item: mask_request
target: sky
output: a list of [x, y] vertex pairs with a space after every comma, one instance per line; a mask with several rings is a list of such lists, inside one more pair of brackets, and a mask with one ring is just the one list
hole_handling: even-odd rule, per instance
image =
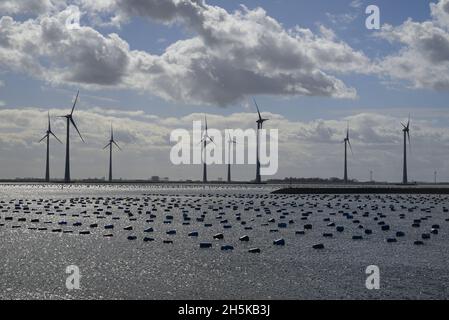
[[[72, 178], [105, 177], [108, 169], [108, 154], [103, 148], [108, 142], [110, 124], [114, 124], [116, 140], [124, 151], [114, 150], [114, 177], [127, 179], [146, 178], [156, 175], [173, 179], [201, 179], [202, 167], [193, 165], [174, 166], [170, 161], [170, 132], [179, 128], [192, 130], [192, 122], [208, 115], [209, 126], [217, 129], [254, 128], [257, 119], [251, 97], [256, 97], [264, 117], [269, 119], [265, 128], [279, 130], [279, 171], [273, 178], [296, 177], [342, 177], [345, 130], [349, 122], [354, 153], [349, 156], [349, 177], [363, 181], [368, 179], [371, 169], [376, 180], [396, 182], [402, 179], [402, 123], [411, 115], [411, 148], [409, 152], [409, 177], [416, 181], [433, 181], [436, 170], [440, 181], [449, 181], [449, 0], [424, 1], [390, 0], [272, 0], [218, 1], [206, 0], [2, 0], [0, 4], [0, 178], [43, 177], [45, 165], [45, 143], [38, 143], [46, 130], [47, 112], [50, 110], [53, 132], [65, 142], [65, 121], [57, 116], [67, 114], [79, 89], [81, 93], [74, 117], [86, 143], [82, 143], [73, 130], [71, 148]], [[56, 178], [63, 178], [65, 146], [51, 139], [51, 175]], [[365, 25], [367, 5], [377, 5], [380, 10], [380, 30], [368, 30]], [[255, 166], [242, 165], [233, 167], [235, 180], [254, 180]], [[226, 167], [216, 165], [209, 168], [210, 179], [225, 178]], [[76, 16], [80, 16], [79, 27], [66, 23]]]

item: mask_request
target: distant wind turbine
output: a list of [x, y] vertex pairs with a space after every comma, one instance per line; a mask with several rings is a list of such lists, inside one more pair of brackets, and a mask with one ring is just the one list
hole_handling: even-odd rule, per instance
[[236, 138], [232, 139], [230, 134], [229, 133], [228, 144], [228, 150], [229, 154], [228, 157], [228, 171], [227, 182], [230, 183], [232, 182], [231, 177], [231, 160], [233, 156], [231, 153], [231, 147], [232, 145], [236, 145], [237, 143]]
[[53, 136], [56, 140], [62, 144], [62, 143], [58, 137], [52, 132], [51, 127], [50, 118], [50, 114], [48, 111], [48, 128], [46, 134], [39, 142], [43, 142], [46, 138], [47, 149], [46, 154], [46, 169], [45, 180], [46, 182], [50, 182], [50, 162], [49, 164], [50, 158], [50, 136]]
[[114, 139], [113, 128], [111, 123], [111, 135], [109, 143], [102, 149], [105, 149], [109, 147], [109, 182], [112, 182], [112, 157], [113, 145], [115, 145], [121, 152], [122, 150], [119, 145], [118, 145]]
[[207, 183], [208, 182], [207, 175], [207, 158], [206, 160], [207, 154], [207, 144], [210, 142], [215, 143], [212, 138], [208, 135], [208, 130], [207, 117], [205, 114], [205, 132], [203, 137], [200, 143], [203, 145], [203, 155], [204, 153], [203, 160], [203, 183]]
[[67, 184], [71, 182], [70, 169], [70, 122], [73, 125], [82, 141], [85, 142], [74, 120], [73, 119], [73, 115], [76, 104], [78, 100], [79, 94], [79, 89], [78, 91], [70, 114], [63, 116], [60, 117], [65, 118], [66, 118], [67, 122], [66, 151], [65, 172], [65, 176], [64, 180]]
[[403, 127], [404, 141], [404, 151], [403, 158], [404, 156], [403, 165], [403, 184], [408, 184], [408, 177], [407, 158], [407, 138], [411, 149], [410, 127], [410, 122], [411, 122], [410, 118], [410, 114], [409, 116], [407, 124], [408, 125], [401, 123]]
[[347, 184], [349, 180], [348, 177], [348, 173], [347, 156], [348, 152], [347, 151], [348, 145], [350, 149], [352, 154], [353, 154], [352, 146], [350, 141], [349, 132], [349, 123], [347, 129], [346, 134], [346, 136], [344, 140], [345, 147], [344, 156], [344, 183]]
[[260, 169], [261, 168], [260, 163], [260, 150], [259, 152], [260, 146], [260, 132], [263, 128], [263, 123], [269, 120], [270, 119], [263, 119], [261, 115], [259, 107], [254, 97], [253, 100], [256, 107], [258, 114], [258, 120], [256, 121], [257, 125], [257, 145], [256, 150], [257, 154], [256, 171], [256, 183], [260, 184], [262, 182], [261, 178]]

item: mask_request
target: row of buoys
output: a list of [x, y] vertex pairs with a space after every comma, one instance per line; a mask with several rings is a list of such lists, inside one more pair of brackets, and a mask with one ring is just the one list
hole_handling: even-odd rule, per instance
[[[29, 227], [30, 230], [49, 231], [56, 233], [88, 235], [101, 228], [100, 224], [92, 219], [103, 219], [119, 221], [130, 224], [122, 226], [109, 223], [101, 224], [105, 230], [113, 230], [135, 231], [134, 222], [139, 221], [152, 224], [157, 222], [168, 225], [176, 224], [214, 229], [218, 226], [224, 230], [235, 228], [237, 223], [245, 231], [261, 230], [259, 232], [282, 233], [301, 221], [304, 230], [295, 229], [295, 235], [307, 235], [317, 230], [323, 238], [330, 239], [338, 237], [331, 231], [322, 232], [322, 227], [333, 228], [337, 233], [352, 232], [352, 240], [362, 240], [369, 237], [378, 228], [387, 234], [385, 241], [389, 243], [397, 243], [398, 239], [406, 237], [406, 233], [395, 228], [388, 219], [392, 217], [400, 221], [413, 217], [409, 226], [418, 230], [435, 219], [431, 214], [436, 212], [448, 213], [447, 203], [449, 198], [440, 196], [369, 195], [365, 196], [311, 195], [292, 196], [261, 194], [169, 194], [160, 193], [126, 197], [102, 196], [74, 197], [66, 199], [49, 198], [51, 199], [13, 199], [0, 201], [0, 210], [6, 222], [17, 220], [18, 224], [10, 227], [18, 230], [23, 223], [42, 224], [58, 224], [58, 228], [36, 227]], [[422, 232], [417, 243], [421, 242], [439, 234], [440, 224], [433, 224], [426, 232]], [[283, 237], [273, 241], [274, 246], [285, 246], [286, 242]], [[226, 235], [222, 232], [210, 236], [215, 240], [223, 240]], [[167, 236], [177, 236], [177, 229], [165, 230]], [[250, 242], [249, 235], [244, 235], [239, 238], [240, 242]], [[188, 237], [199, 237], [199, 231], [190, 231]], [[223, 245], [221, 250], [226, 251], [235, 249], [230, 245]], [[146, 227], [144, 233], [154, 233], [153, 227]], [[79, 231], [62, 229], [69, 226], [77, 227]], [[128, 240], [133, 241], [139, 238], [135, 235], [129, 235]], [[45, 215], [53, 221], [33, 217]], [[144, 242], [153, 242], [154, 238], [144, 237]], [[316, 220], [316, 216], [323, 216], [321, 225]], [[113, 237], [113, 233], [105, 233], [104, 238]], [[167, 239], [164, 243], [173, 244], [173, 240]], [[56, 217], [68, 217], [56, 222]], [[70, 222], [69, 217], [78, 220]], [[361, 232], [354, 232], [354, 227]], [[449, 218], [443, 220], [448, 222]]]

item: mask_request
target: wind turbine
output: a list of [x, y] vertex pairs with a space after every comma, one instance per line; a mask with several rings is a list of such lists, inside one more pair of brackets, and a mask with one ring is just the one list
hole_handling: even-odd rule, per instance
[[351, 154], [353, 154], [352, 146], [350, 141], [349, 132], [349, 122], [348, 125], [345, 139], [344, 140], [345, 147], [344, 158], [344, 183], [347, 184], [349, 180], [348, 179], [348, 173], [347, 156], [347, 151], [348, 145], [351, 151]]
[[39, 142], [39, 143], [45, 140], [46, 139], [47, 146], [46, 157], [46, 169], [45, 180], [46, 182], [50, 182], [50, 163], [49, 165], [50, 157], [50, 136], [53, 136], [56, 140], [62, 144], [62, 143], [58, 137], [52, 132], [51, 127], [50, 118], [50, 114], [48, 111], [48, 128], [46, 134]]
[[207, 163], [206, 159], [207, 155], [207, 146], [208, 142], [211, 142], [215, 144], [215, 143], [211, 137], [208, 134], [207, 116], [205, 114], [205, 132], [203, 137], [200, 143], [203, 144], [203, 183], [207, 183], [208, 182], [207, 175]]
[[65, 172], [65, 176], [64, 180], [67, 184], [71, 182], [70, 171], [70, 122], [73, 125], [82, 141], [85, 142], [74, 120], [73, 119], [73, 115], [76, 104], [78, 100], [79, 94], [79, 89], [78, 91], [70, 114], [63, 116], [60, 117], [65, 118], [66, 118], [67, 122], [66, 146], [66, 151]]
[[112, 182], [112, 157], [113, 145], [115, 145], [121, 152], [122, 150], [119, 145], [115, 142], [113, 132], [112, 122], [111, 124], [111, 135], [109, 143], [102, 149], [105, 149], [109, 147], [109, 169], [109, 182]]
[[263, 128], [263, 123], [269, 120], [270, 119], [263, 119], [260, 113], [260, 110], [256, 101], [254, 97], [253, 99], [254, 103], [256, 107], [258, 114], [258, 120], [256, 121], [257, 125], [257, 145], [256, 150], [257, 154], [256, 171], [256, 183], [260, 184], [262, 182], [261, 178], [260, 169], [260, 161], [259, 148], [260, 132]]
[[236, 138], [232, 139], [230, 134], [228, 132], [229, 137], [228, 142], [228, 154], [229, 152], [228, 159], [228, 171], [227, 182], [230, 183], [232, 182], [231, 177], [231, 158], [232, 156], [231, 151], [231, 147], [232, 145], [236, 145], [237, 143]]
[[408, 125], [401, 123], [403, 127], [404, 141], [404, 147], [403, 174], [403, 184], [408, 184], [408, 177], [407, 158], [407, 137], [411, 149], [410, 127], [410, 122], [411, 122], [410, 118], [410, 114], [409, 116], [407, 124]]

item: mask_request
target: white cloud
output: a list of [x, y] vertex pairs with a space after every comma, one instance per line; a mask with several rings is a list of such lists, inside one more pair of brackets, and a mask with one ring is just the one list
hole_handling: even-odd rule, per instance
[[0, 14], [32, 14], [36, 15], [44, 13], [49, 11], [54, 8], [54, 1], [50, 0], [2, 0], [0, 3]]
[[114, 11], [124, 19], [134, 15], [138, 15], [167, 22], [177, 21], [195, 32], [197, 36], [171, 44], [160, 57], [143, 51], [130, 50], [128, 43], [115, 34], [103, 35], [91, 27], [84, 26], [77, 30], [66, 30], [65, 22], [70, 12], [79, 8], [72, 6], [60, 11], [21, 22], [7, 16], [0, 19], [0, 66], [28, 73], [52, 83], [67, 83], [83, 85], [88, 88], [117, 87], [148, 91], [169, 100], [198, 104], [207, 104], [224, 106], [238, 102], [250, 95], [265, 94], [287, 96], [299, 95], [344, 98], [356, 98], [356, 90], [345, 85], [336, 75], [349, 72], [366, 73], [372, 70], [369, 59], [361, 52], [353, 50], [350, 46], [327, 33], [315, 34], [308, 29], [285, 30], [281, 24], [269, 16], [260, 8], [249, 10], [244, 8], [231, 14], [220, 7], [208, 5], [202, 1], [173, 0], [169, 1], [92, 1], [76, 1], [84, 11], [90, 10], [104, 16]]
[[355, 8], [359, 8], [363, 5], [363, 1], [361, 0], [353, 0], [352, 2], [351, 0], [350, 7]]
[[449, 21], [448, 16], [449, 0], [440, 0], [437, 4], [431, 2], [432, 20], [423, 22], [415, 22], [410, 19], [399, 26], [395, 27], [390, 25], [383, 26], [379, 36], [393, 43], [402, 45], [402, 48], [397, 52], [383, 59], [381, 66], [385, 74], [394, 79], [405, 81], [411, 83], [413, 88], [427, 88], [445, 91], [449, 90]]
[[[351, 175], [359, 179], [367, 178], [369, 169], [375, 169], [376, 178], [399, 182], [402, 163], [402, 128], [400, 124], [405, 118], [385, 114], [369, 112], [333, 120], [291, 121], [278, 114], [264, 113], [263, 116], [270, 119], [266, 129], [279, 129], [280, 170], [278, 177], [293, 176], [318, 177], [342, 176], [343, 142], [346, 125], [349, 120], [354, 154], [351, 158]], [[73, 130], [72, 147], [72, 161], [74, 177], [104, 176], [107, 171], [107, 155], [102, 149], [108, 140], [110, 124], [114, 125], [115, 137], [124, 151], [115, 153], [115, 171], [118, 176], [129, 178], [145, 178], [155, 175], [177, 177], [184, 179], [200, 179], [201, 167], [176, 167], [170, 164], [169, 157], [171, 145], [169, 138], [171, 131], [179, 128], [192, 130], [192, 122], [204, 119], [202, 114], [189, 114], [182, 118], [160, 117], [140, 111], [108, 110], [97, 108], [84, 109], [81, 105], [75, 113], [75, 120], [87, 143], [83, 144]], [[2, 165], [0, 169], [0, 177], [31, 176], [42, 176], [44, 165], [45, 145], [36, 143], [44, 135], [46, 127], [46, 110], [34, 108], [0, 109], [0, 151], [2, 155]], [[412, 132], [413, 152], [410, 156], [410, 175], [415, 179], [430, 179], [435, 167], [439, 170], [442, 178], [449, 177], [449, 166], [445, 160], [449, 155], [449, 129], [437, 126], [432, 121], [412, 118]], [[224, 129], [255, 128], [255, 113], [236, 113], [228, 116], [209, 114], [208, 119], [210, 128]], [[52, 140], [52, 166], [55, 176], [61, 177], [63, 173], [64, 157], [64, 146]], [[63, 120], [52, 118], [54, 132], [63, 142], [65, 138], [65, 124]], [[242, 179], [252, 179], [254, 171], [252, 166], [234, 167]], [[213, 178], [226, 174], [224, 168], [217, 166], [209, 170]], [[52, 115], [60, 114], [61, 110], [50, 110]]]

